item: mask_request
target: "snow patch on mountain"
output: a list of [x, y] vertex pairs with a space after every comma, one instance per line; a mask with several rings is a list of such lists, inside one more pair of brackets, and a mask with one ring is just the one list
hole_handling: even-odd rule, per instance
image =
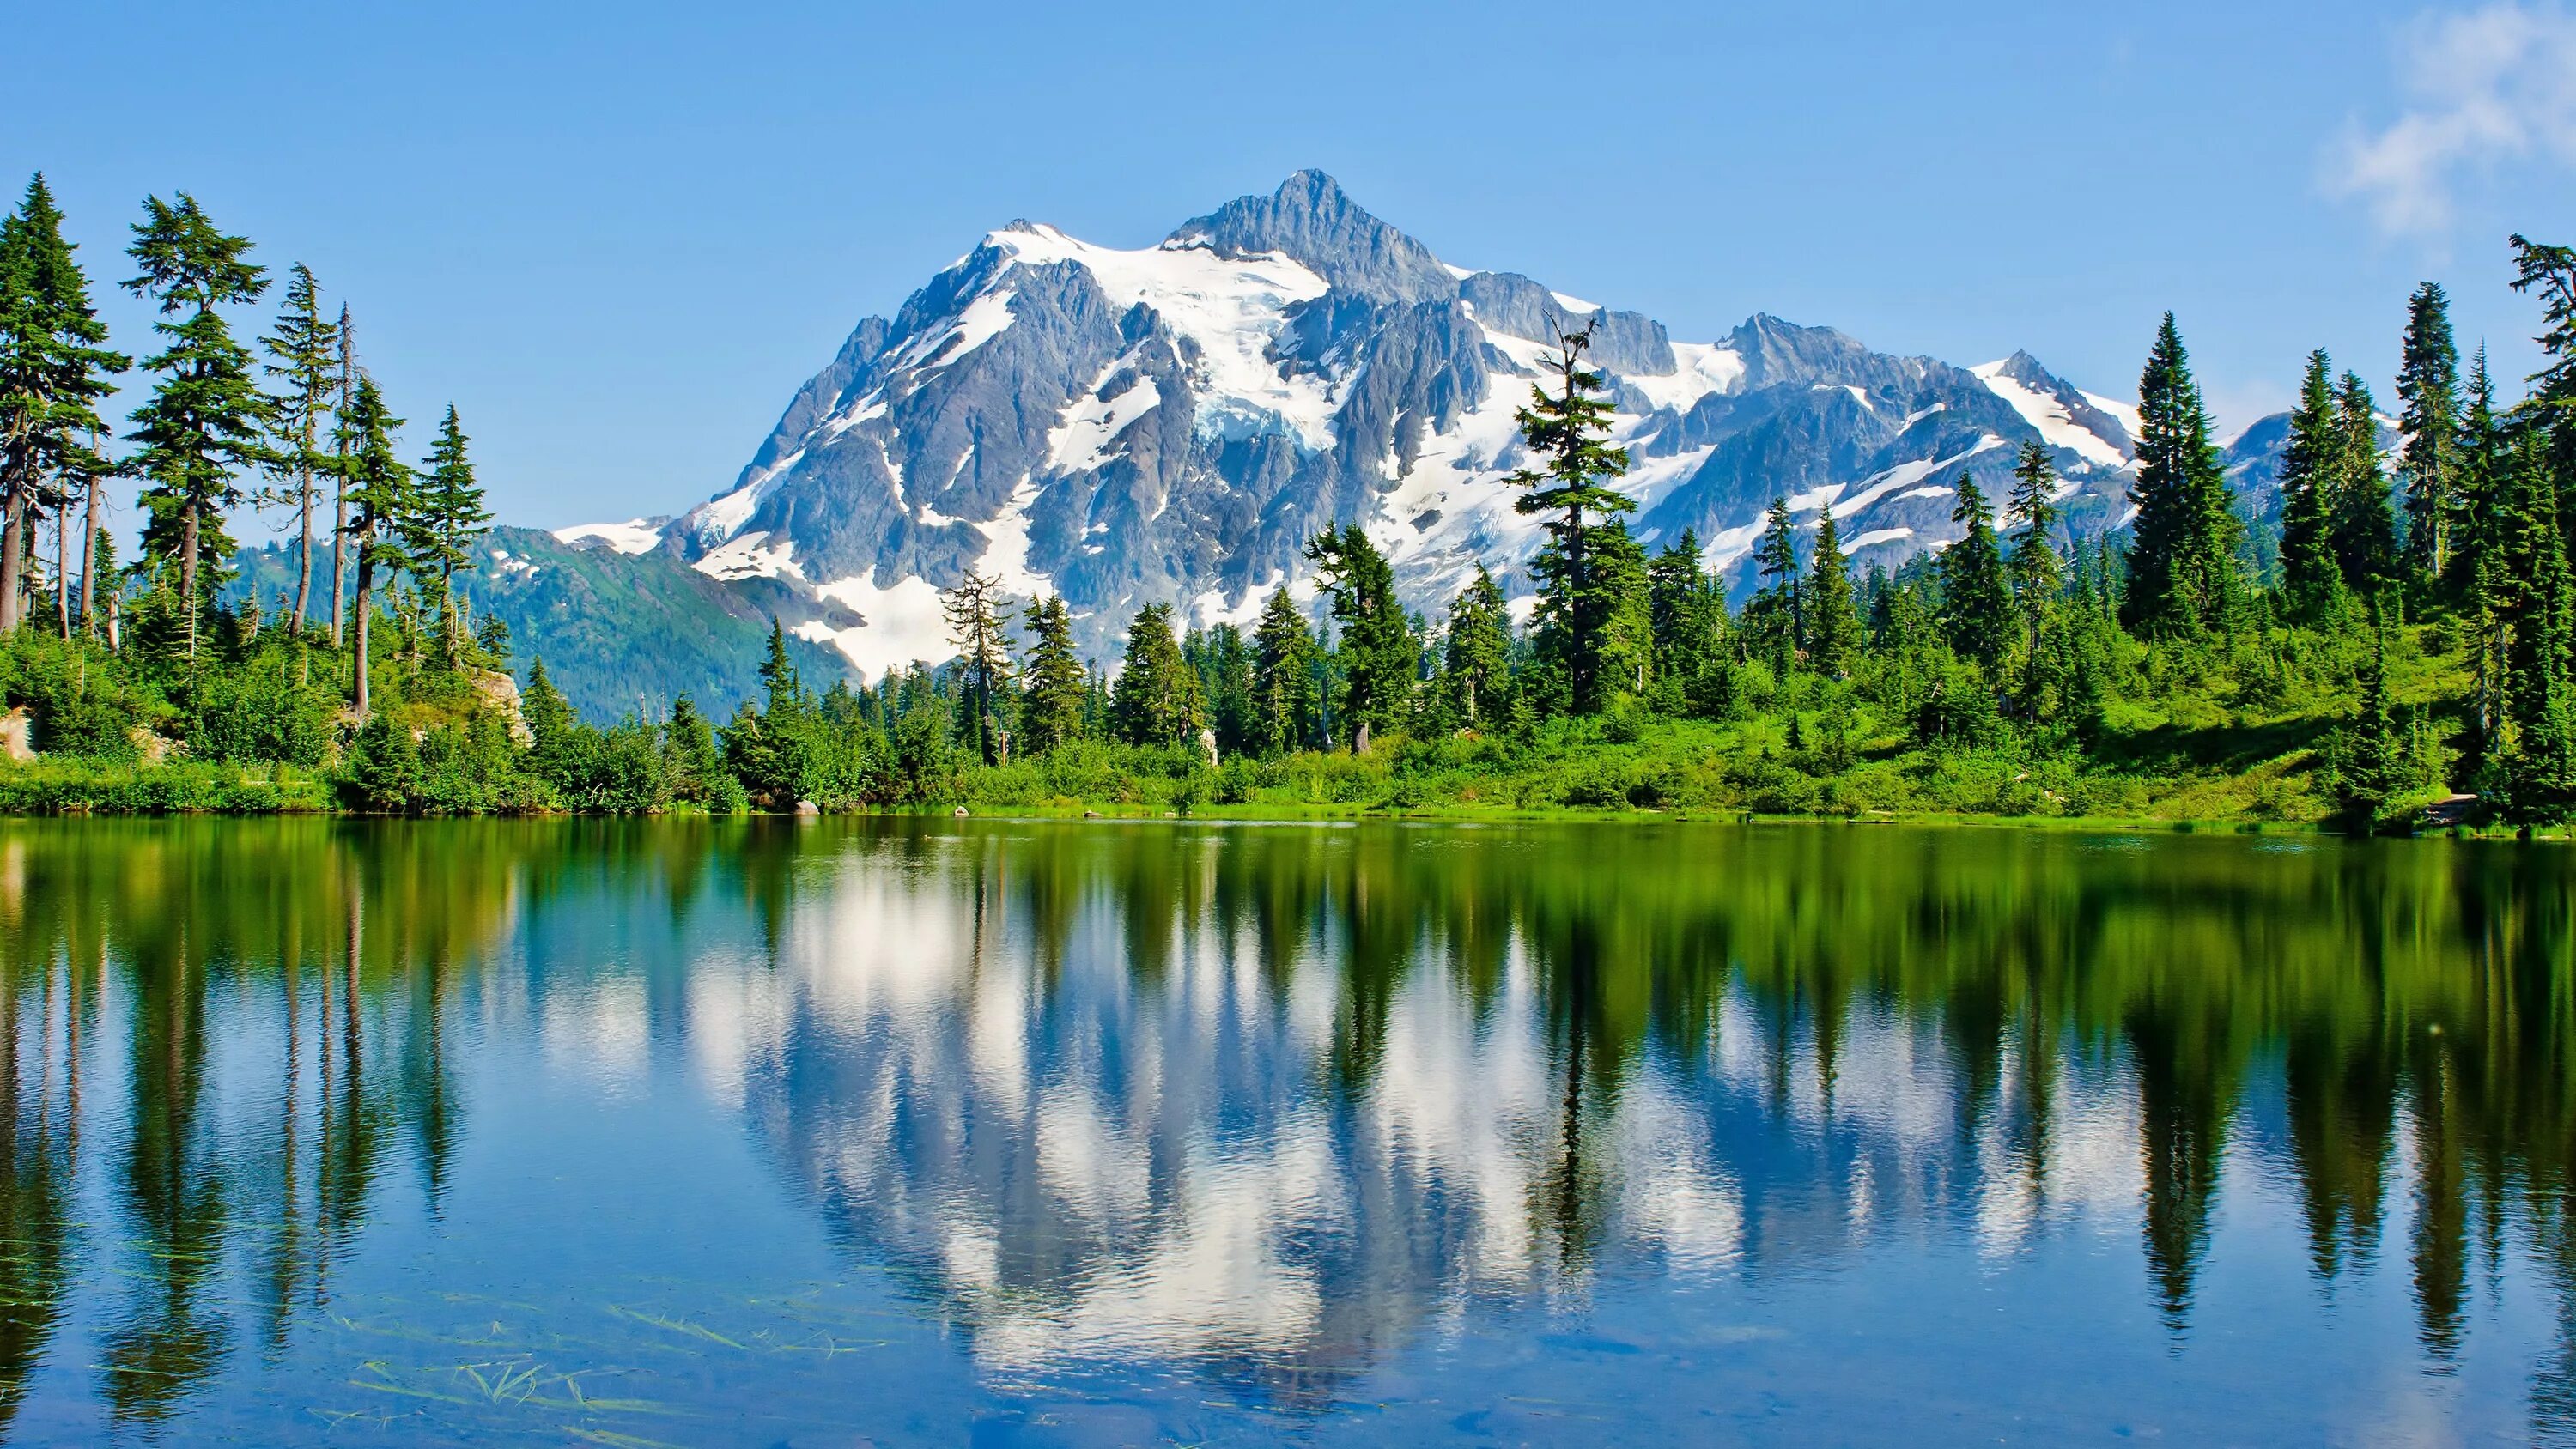
[[2115, 469], [2127, 462], [2126, 453], [2075, 422], [2066, 404], [2006, 374], [2010, 358], [1987, 363], [1970, 369], [1977, 378], [2020, 413], [2051, 447], [2070, 451], [2090, 462]]
[[664, 529], [670, 521], [667, 517], [634, 519], [621, 523], [586, 524], [555, 530], [553, 536], [569, 545], [597, 539], [620, 554], [637, 555], [649, 552], [661, 545]]
[[1333, 399], [1320, 377], [1286, 375], [1271, 354], [1285, 328], [1288, 305], [1321, 297], [1328, 289], [1321, 276], [1277, 252], [1246, 258], [1227, 257], [1206, 246], [1178, 243], [1131, 251], [1090, 245], [1043, 224], [992, 233], [986, 240], [1021, 265], [1073, 262], [1087, 271], [1113, 303], [1149, 306], [1175, 334], [1196, 345], [1200, 390], [1208, 403], [1284, 423], [1311, 449], [1331, 447]]

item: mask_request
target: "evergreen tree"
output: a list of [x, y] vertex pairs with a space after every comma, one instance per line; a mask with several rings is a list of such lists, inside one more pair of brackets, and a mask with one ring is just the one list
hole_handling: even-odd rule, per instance
[[1649, 567], [1650, 624], [1659, 672], [1669, 672], [1681, 660], [1685, 634], [1696, 600], [1709, 589], [1710, 581], [1702, 563], [1700, 542], [1694, 530], [1686, 528], [1680, 538], [1658, 553]]
[[2166, 313], [2141, 378], [2137, 478], [2128, 496], [2136, 509], [2127, 561], [2129, 575], [2125, 603], [2131, 622], [2148, 635], [2191, 635], [2220, 627], [2231, 619], [2236, 597], [2236, 546], [2239, 526], [2217, 451], [2210, 439], [2211, 425], [2172, 314]]
[[[1593, 557], [1584, 593], [1601, 622], [1590, 687], [1603, 692], [1591, 705], [1596, 710], [1621, 693], [1644, 694], [1654, 672], [1649, 559], [1622, 519], [1613, 519], [1593, 529], [1590, 545]], [[1542, 640], [1557, 621], [1542, 613], [1539, 619]], [[1553, 540], [1541, 546], [1541, 561], [1554, 546]], [[1584, 712], [1584, 700], [1575, 700], [1578, 711]]]
[[2034, 704], [2056, 678], [2058, 654], [2051, 634], [2065, 587], [2065, 571], [2051, 536], [2059, 516], [2057, 493], [2059, 482], [2049, 449], [2036, 440], [2026, 442], [2016, 461], [2013, 490], [2006, 511], [2017, 526], [2006, 571], [2019, 627], [2023, 690]]
[[1487, 569], [1480, 562], [1474, 579], [1452, 604], [1446, 631], [1444, 677], [1459, 721], [1469, 730], [1488, 730], [1507, 716], [1510, 680], [1511, 622], [1505, 597]]
[[1399, 727], [1411, 710], [1413, 686], [1419, 663], [1419, 646], [1396, 595], [1393, 570], [1358, 523], [1336, 530], [1328, 529], [1309, 541], [1304, 554], [1318, 567], [1318, 584], [1330, 600], [1332, 614], [1339, 627], [1342, 676], [1339, 720], [1354, 751], [1364, 748], [1370, 731]]
[[2576, 582], [2571, 582], [2568, 555], [2558, 519], [2556, 498], [2536, 456], [2527, 449], [2519, 461], [2515, 489], [2529, 565], [2524, 602], [2513, 631], [2508, 687], [2514, 733], [2504, 768], [2507, 812], [2525, 825], [2561, 823], [2576, 809], [2576, 697], [2571, 697], [2570, 652], [2576, 645]]
[[356, 567], [354, 708], [361, 721], [371, 714], [371, 622], [374, 611], [374, 584], [378, 568], [391, 573], [404, 567], [407, 556], [393, 533], [412, 511], [415, 483], [411, 471], [396, 454], [392, 434], [403, 422], [390, 414], [373, 379], [361, 374], [343, 425], [348, 435], [347, 452], [337, 465], [346, 470], [347, 524]]
[[1032, 638], [1023, 672], [1025, 688], [1021, 709], [1020, 745], [1026, 754], [1045, 754], [1080, 738], [1084, 731], [1084, 707], [1090, 679], [1074, 647], [1070, 610], [1060, 595], [1031, 603], [1023, 616], [1023, 626]]
[[2327, 353], [2321, 348], [2310, 354], [2299, 400], [2291, 413], [2280, 478], [2284, 498], [2280, 554], [2285, 586], [2294, 616], [2308, 623], [2328, 617], [2345, 585], [2336, 545], [2344, 442]]
[[1954, 649], [1984, 670], [1990, 681], [1998, 675], [2014, 632], [2015, 609], [1989, 502], [1971, 476], [1963, 473], [1958, 480], [1952, 520], [1965, 526], [1964, 536], [1939, 555], [1944, 633]]
[[86, 278], [61, 230], [62, 218], [41, 173], [31, 178], [18, 211], [0, 222], [0, 635], [14, 630], [22, 619], [24, 570], [39, 507], [51, 504], [60, 522], [75, 491], [94, 496], [96, 480], [112, 469], [92, 444], [103, 426], [95, 408], [114, 388], [107, 378], [128, 368], [131, 360], [102, 346], [108, 336], [90, 303]]
[[1746, 612], [1745, 621], [1755, 647], [1770, 660], [1775, 671], [1784, 675], [1790, 668], [1804, 631], [1800, 614], [1799, 573], [1794, 527], [1785, 497], [1775, 496], [1767, 512], [1765, 530], [1754, 556], [1758, 576], [1763, 581]]
[[2338, 805], [2351, 822], [2366, 828], [2391, 799], [2406, 787], [2401, 767], [2404, 751], [2396, 726], [2387, 688], [2387, 627], [2384, 617], [2374, 624], [2374, 654], [2361, 671], [2362, 701], [2356, 717], [2329, 741], [2328, 753]]
[[2545, 359], [2542, 369], [2531, 376], [2532, 390], [2522, 410], [2544, 442], [2543, 467], [2561, 494], [2556, 501], [2561, 529], [2576, 527], [2576, 511], [2569, 508], [2571, 490], [2576, 490], [2576, 248], [2535, 243], [2518, 233], [2509, 238], [2517, 260], [2513, 290], [2541, 298], [2543, 330], [2537, 338]]
[[123, 285], [138, 296], [152, 296], [164, 320], [155, 325], [169, 345], [145, 364], [161, 375], [149, 400], [133, 414], [130, 439], [141, 446], [126, 467], [145, 480], [146, 551], [179, 558], [189, 660], [197, 657], [198, 621], [207, 601], [200, 580], [201, 555], [227, 558], [233, 545], [224, 530], [225, 511], [241, 500], [238, 473], [269, 460], [265, 439], [274, 407], [251, 379], [251, 358], [216, 308], [255, 301], [267, 289], [265, 271], [245, 258], [252, 244], [217, 228], [187, 192], [174, 204], [147, 196], [145, 220], [134, 225], [130, 254], [140, 271]]
[[[521, 715], [531, 737], [526, 763], [531, 773], [559, 784], [574, 776], [575, 755], [579, 744], [579, 722], [566, 698], [553, 686], [540, 657], [532, 661], [529, 678], [521, 696]], [[360, 589], [367, 587], [369, 567], [364, 545], [357, 550]], [[367, 631], [364, 613], [359, 616], [359, 637], [364, 640]]]
[[2501, 737], [2506, 712], [2509, 632], [2518, 592], [2510, 554], [2514, 534], [2506, 515], [2514, 484], [2483, 346], [2473, 361], [2457, 450], [2459, 474], [2454, 494], [2455, 516], [2451, 527], [2450, 588], [2461, 604], [2467, 636], [2464, 642], [2471, 673], [2471, 732], [2467, 752], [2474, 765], [2489, 763]]
[[1241, 631], [1234, 624], [1221, 622], [1203, 632], [1194, 631], [1184, 642], [1184, 654], [1196, 677], [1198, 689], [1205, 703], [1207, 719], [1222, 754], [1228, 756], [1257, 750], [1252, 723], [1252, 696], [1251, 655]]
[[2447, 295], [2437, 283], [2425, 282], [2411, 295], [2397, 382], [2403, 440], [2397, 473], [2406, 501], [2408, 574], [2418, 589], [2441, 579], [2448, 565], [2457, 485], [2460, 399], [2459, 358], [2448, 314]]
[[1847, 677], [1856, 663], [1863, 641], [1861, 623], [1831, 506], [1823, 509], [1805, 584], [1810, 665], [1820, 673], [1832, 678]]
[[1320, 703], [1316, 678], [1317, 646], [1312, 633], [1285, 589], [1273, 590], [1254, 629], [1251, 728], [1254, 749], [1265, 755], [1294, 751], [1315, 745], [1320, 737]]
[[1141, 609], [1130, 627], [1121, 671], [1114, 685], [1111, 707], [1115, 728], [1123, 741], [1140, 746], [1163, 746], [1187, 743], [1203, 724], [1201, 702], [1173, 631], [1173, 611], [1168, 604], [1154, 603]]
[[431, 585], [441, 624], [442, 649], [452, 658], [463, 625], [454, 587], [454, 574], [476, 567], [472, 548], [489, 530], [493, 515], [484, 507], [484, 493], [477, 481], [454, 405], [448, 405], [422, 472], [413, 508], [402, 527], [408, 570]]
[[968, 571], [955, 587], [942, 593], [943, 614], [952, 642], [958, 649], [965, 678], [966, 698], [962, 706], [972, 714], [969, 732], [984, 766], [1000, 765], [1008, 748], [997, 719], [997, 699], [1011, 668], [999, 614], [1000, 581]]
[[324, 437], [325, 423], [332, 410], [338, 357], [338, 330], [321, 312], [318, 286], [310, 270], [299, 262], [290, 269], [276, 331], [261, 341], [271, 359], [264, 371], [280, 383], [272, 429], [273, 470], [279, 484], [261, 500], [295, 508], [298, 517], [297, 558], [298, 574], [291, 624], [297, 637], [304, 635], [314, 574], [314, 517], [319, 480], [331, 474], [333, 461]]
[[2336, 548], [2344, 579], [2373, 600], [2399, 579], [2399, 559], [2390, 491], [2378, 438], [2378, 417], [2370, 391], [2357, 375], [2346, 371], [2336, 393], [2336, 430], [2338, 434]]
[[331, 643], [335, 650], [343, 646], [346, 598], [345, 576], [350, 550], [347, 495], [350, 475], [351, 432], [349, 422], [355, 399], [356, 365], [354, 359], [354, 332], [349, 310], [344, 302], [335, 331], [339, 352], [339, 385], [333, 430], [332, 471], [334, 482], [334, 516], [333, 525]]
[[1629, 468], [1628, 453], [1608, 443], [1614, 405], [1602, 394], [1603, 374], [1584, 365], [1583, 358], [1593, 339], [1590, 322], [1580, 332], [1561, 333], [1557, 353], [1542, 365], [1559, 380], [1556, 394], [1534, 384], [1531, 403], [1514, 414], [1526, 446], [1545, 461], [1542, 470], [1517, 469], [1505, 482], [1524, 491], [1515, 506], [1520, 513], [1545, 516], [1546, 545], [1533, 563], [1539, 594], [1537, 638], [1542, 649], [1565, 680], [1573, 709], [1582, 714], [1597, 711], [1607, 698], [1605, 643], [1623, 601], [1621, 591], [1596, 578], [1593, 535], [1600, 522], [1635, 510], [1636, 501], [1606, 485]]

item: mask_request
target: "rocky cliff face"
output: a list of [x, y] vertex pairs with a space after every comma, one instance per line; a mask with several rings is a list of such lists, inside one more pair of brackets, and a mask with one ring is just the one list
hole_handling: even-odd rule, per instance
[[1977, 368], [1877, 353], [1841, 333], [1758, 315], [1719, 341], [1678, 343], [1653, 319], [1565, 296], [1521, 275], [1461, 270], [1357, 205], [1321, 172], [1299, 172], [1270, 195], [1238, 198], [1139, 251], [1100, 247], [1025, 221], [994, 231], [886, 318], [868, 318], [796, 397], [733, 485], [672, 521], [565, 531], [593, 547], [671, 555], [711, 579], [761, 587], [801, 634], [869, 671], [948, 654], [936, 593], [971, 569], [998, 576], [1018, 595], [1063, 592], [1102, 652], [1144, 603], [1175, 601], [1190, 622], [1248, 618], [1275, 585], [1309, 595], [1299, 546], [1323, 525], [1361, 521], [1395, 561], [1410, 601], [1434, 617], [1481, 561], [1522, 594], [1537, 528], [1515, 512], [1504, 475], [1524, 460], [1513, 421], [1556, 334], [1590, 321], [1634, 467], [1620, 485], [1640, 501], [1633, 526], [1654, 546], [1694, 530], [1711, 564], [1739, 575], [1771, 498], [1783, 495], [1808, 529], [1830, 508], [1858, 560], [1893, 563], [1952, 538], [1950, 488], [1966, 472], [2000, 502], [2013, 457], [2026, 439], [2048, 445], [2066, 482], [2069, 529], [2092, 533], [2121, 521], [2135, 421], [2125, 405], [2072, 388], [2024, 353]]

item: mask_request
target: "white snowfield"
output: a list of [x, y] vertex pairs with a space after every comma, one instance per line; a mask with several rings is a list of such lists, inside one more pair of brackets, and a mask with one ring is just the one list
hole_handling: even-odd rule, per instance
[[[1204, 441], [1285, 435], [1310, 454], [1336, 446], [1336, 413], [1357, 373], [1356, 364], [1293, 365], [1281, 344], [1294, 306], [1328, 291], [1317, 273], [1279, 253], [1229, 258], [1194, 240], [1132, 250], [1093, 246], [1046, 225], [1019, 224], [990, 234], [958, 267], [1003, 261], [951, 317], [900, 342], [879, 384], [816, 422], [789, 452], [672, 524], [647, 519], [561, 530], [565, 542], [597, 539], [625, 554], [647, 553], [675, 528], [698, 555], [693, 566], [715, 578], [792, 578], [864, 620], [844, 629], [808, 622], [797, 633], [832, 645], [871, 676], [904, 664], [954, 657], [932, 584], [920, 579], [810, 578], [787, 541], [747, 530], [763, 499], [813, 450], [885, 417], [888, 396], [907, 396], [915, 378], [958, 364], [1009, 331], [1024, 267], [1078, 265], [1120, 311], [1144, 304], [1180, 344], [1195, 432]], [[1415, 591], [1453, 593], [1483, 564], [1500, 572], [1528, 557], [1540, 540], [1539, 520], [1518, 513], [1508, 475], [1526, 461], [1514, 419], [1553, 350], [1548, 342], [1501, 332], [1480, 316], [1488, 374], [1483, 398], [1421, 441], [1415, 457], [1372, 460], [1387, 484], [1365, 526]], [[949, 477], [913, 478], [887, 454], [899, 506], [920, 526], [966, 522], [986, 540], [978, 566], [1018, 598], [1049, 592], [1053, 580], [1031, 567], [1029, 510], [1049, 480], [1092, 473], [1129, 454], [1135, 428], [1173, 399], [1129, 355], [1114, 359], [1055, 415], [1042, 464], [990, 518], [947, 519], [926, 506]], [[1616, 440], [1632, 450], [1632, 469], [1617, 485], [1649, 509], [1691, 478], [1713, 450], [1658, 442], [1698, 402], [1741, 385], [1746, 361], [1724, 343], [1674, 343], [1675, 370], [1655, 375], [1612, 371]], [[2005, 442], [1989, 433], [1964, 452], [1817, 489], [1790, 501], [1809, 528], [1827, 507], [1841, 524], [1879, 503], [1947, 491], [1939, 474]], [[2064, 401], [2015, 380], [1998, 361], [1970, 371], [2052, 445], [2102, 469], [2128, 466], [2124, 447], [2083, 427]], [[1229, 599], [1213, 589], [1185, 602], [1185, 622], [1249, 621], [1271, 586], [1312, 597], [1312, 582], [1300, 574]], [[1702, 540], [1707, 562], [1724, 568], [1750, 549], [1763, 528], [1759, 516]], [[1846, 528], [1853, 549], [1913, 538], [1911, 527]], [[2082, 393], [2084, 401], [2136, 432], [2134, 407]], [[1568, 312], [1599, 314], [1599, 304], [1550, 293]], [[1859, 405], [1878, 411], [1868, 393], [1852, 388]], [[1942, 409], [1912, 413], [1906, 427]]]

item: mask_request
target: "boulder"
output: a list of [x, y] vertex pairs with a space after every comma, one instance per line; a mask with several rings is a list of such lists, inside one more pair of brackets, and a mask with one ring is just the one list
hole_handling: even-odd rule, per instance
[[20, 706], [0, 715], [0, 757], [14, 762], [28, 762], [35, 759], [35, 752], [32, 747], [32, 720], [27, 708]]

